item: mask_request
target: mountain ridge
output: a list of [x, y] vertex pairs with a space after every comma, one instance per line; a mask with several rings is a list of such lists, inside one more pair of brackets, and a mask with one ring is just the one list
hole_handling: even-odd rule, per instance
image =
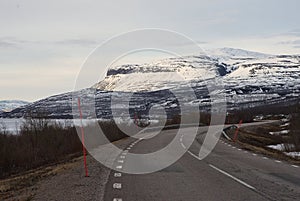
[[[230, 110], [238, 108], [249, 108], [268, 104], [285, 103], [298, 99], [300, 92], [300, 56], [296, 55], [272, 55], [236, 49], [220, 49], [221, 56], [216, 55], [210, 56], [204, 54], [165, 59], [143, 64], [127, 64], [113, 67], [108, 70], [106, 78], [102, 81], [85, 90], [74, 92], [76, 94], [84, 98], [90, 96], [86, 93], [93, 93], [96, 100], [96, 110], [97, 118], [112, 118], [110, 105], [112, 96], [118, 97], [120, 110], [128, 107], [123, 99], [130, 99], [133, 104], [131, 110], [136, 110], [140, 113], [146, 115], [147, 111], [156, 104], [160, 105], [172, 113], [172, 110], [177, 111], [179, 106], [176, 102], [176, 97], [167, 92], [171, 89], [178, 94], [184, 94], [187, 90], [191, 83], [196, 95], [197, 100], [189, 100], [190, 96], [186, 95], [188, 101], [187, 104], [197, 104], [201, 110], [209, 110], [212, 101], [206, 86], [212, 79], [223, 84], [223, 92], [226, 96], [227, 109]], [[18, 108], [9, 113], [2, 114], [0, 116], [13, 117], [21, 117], [38, 110], [46, 112], [49, 118], [72, 118], [72, 92], [50, 97], [36, 102], [24, 107]], [[121, 111], [117, 116], [122, 117], [123, 113]], [[220, 93], [217, 90], [213, 93]], [[129, 98], [133, 93], [133, 97]]]
[[28, 104], [29, 104], [29, 102], [20, 100], [0, 100], [0, 112], [8, 112], [12, 111], [12, 110], [22, 106], [24, 106]]

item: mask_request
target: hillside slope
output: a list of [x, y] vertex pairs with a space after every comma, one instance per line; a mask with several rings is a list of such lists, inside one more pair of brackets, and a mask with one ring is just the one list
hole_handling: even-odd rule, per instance
[[[117, 103], [118, 117], [123, 117], [125, 112], [129, 109], [140, 114], [147, 114], [149, 108], [160, 106], [167, 110], [168, 115], [178, 114], [180, 110], [179, 104], [174, 94], [187, 98], [185, 104], [190, 104], [199, 105], [201, 110], [209, 110], [212, 102], [206, 85], [214, 80], [217, 85], [223, 85], [223, 91], [211, 91], [210, 93], [218, 94], [222, 93], [226, 94], [227, 110], [242, 108], [248, 108], [273, 104], [288, 104], [292, 102], [298, 101], [300, 93], [300, 56], [296, 55], [270, 55], [242, 50], [236, 49], [224, 48], [222, 49], [208, 51], [206, 55], [195, 55], [176, 58], [170, 58], [146, 64], [129, 64], [113, 67], [108, 71], [105, 79], [88, 89], [75, 92], [75, 94], [83, 99], [95, 98], [96, 102], [96, 113], [98, 118], [112, 118], [111, 105], [111, 96], [116, 97]], [[51, 118], [72, 118], [72, 110], [71, 105], [72, 97], [72, 93], [66, 93], [47, 98], [26, 106], [16, 109], [11, 112], [2, 114], [0, 116], [5, 117], [20, 117], [40, 112]], [[186, 94], [191, 83], [197, 98], [196, 101], [191, 94]], [[130, 106], [127, 105], [126, 99], [130, 100]], [[86, 116], [91, 115], [86, 110]]]

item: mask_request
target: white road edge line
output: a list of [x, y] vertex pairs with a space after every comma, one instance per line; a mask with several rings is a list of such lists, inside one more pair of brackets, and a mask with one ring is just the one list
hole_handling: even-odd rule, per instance
[[197, 159], [200, 160], [199, 157], [194, 154], [190, 151], [188, 151], [188, 153]]
[[256, 190], [254, 187], [235, 177], [224, 171], [216, 167], [211, 164], [209, 164], [210, 167], [227, 176], [231, 178], [241, 184], [251, 189]]
[[293, 167], [298, 168], [300, 166], [294, 165], [290, 165]]
[[[241, 184], [253, 190], [257, 190], [254, 187], [235, 177], [224, 171], [216, 167], [211, 164], [209, 164], [210, 167], [229, 177]], [[188, 150], [187, 152], [194, 157], [199, 160], [201, 159], [190, 151]], [[182, 143], [180, 144], [184, 147], [186, 146]]]

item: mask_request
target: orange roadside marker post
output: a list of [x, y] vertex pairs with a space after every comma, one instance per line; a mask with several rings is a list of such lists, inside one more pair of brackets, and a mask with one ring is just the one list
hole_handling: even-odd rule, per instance
[[241, 119], [239, 123], [239, 124], [235, 132], [235, 133], [233, 141], [236, 142], [238, 136], [239, 128], [241, 127], [242, 121]]
[[79, 127], [81, 127], [81, 131], [82, 145], [83, 152], [84, 162], [85, 173], [85, 177], [86, 177], [90, 176], [88, 174], [87, 162], [86, 155], [85, 140], [84, 135], [84, 131], [82, 122], [83, 114], [82, 116], [81, 105], [80, 98], [78, 98], [78, 107], [80, 115], [81, 126]]

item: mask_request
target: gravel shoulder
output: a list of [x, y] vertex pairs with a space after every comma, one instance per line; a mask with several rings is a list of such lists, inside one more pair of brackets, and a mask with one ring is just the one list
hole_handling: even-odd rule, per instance
[[[35, 195], [32, 200], [35, 201], [56, 201], [60, 200], [89, 201], [93, 201], [95, 200], [102, 201], [104, 197], [105, 187], [108, 181], [111, 170], [100, 163], [92, 157], [88, 155], [87, 160], [89, 175], [89, 177], [85, 177], [85, 175], [83, 163], [83, 159], [77, 161], [76, 165], [72, 168], [44, 181], [41, 181], [37, 186], [37, 190]], [[123, 149], [131, 143], [134, 139], [129, 138], [125, 138], [120, 140], [112, 143], [121, 149]]]
[[[107, 183], [111, 170], [100, 163], [88, 154], [87, 159], [88, 170], [89, 172], [89, 177], [85, 177], [85, 173], [83, 163], [83, 157], [77, 157], [58, 164], [46, 166], [31, 170], [18, 175], [14, 175], [6, 179], [0, 180], [0, 200], [11, 201], [27, 201], [31, 200], [36, 201], [59, 201], [63, 200], [86, 201], [103, 200], [106, 183]], [[126, 138], [112, 143], [121, 149], [125, 148], [133, 140], [129, 138]]]
[[79, 200], [83, 201], [87, 200], [103, 200], [105, 186], [107, 182], [110, 170], [102, 165], [90, 156], [88, 156], [87, 160], [89, 172], [89, 177], [85, 177], [84, 169], [82, 160], [78, 161], [74, 167], [57, 175], [52, 177], [49, 179], [42, 181], [37, 184], [37, 190], [35, 195], [32, 200], [35, 201], [42, 201], [49, 200], [47, 201], [68, 200]]

